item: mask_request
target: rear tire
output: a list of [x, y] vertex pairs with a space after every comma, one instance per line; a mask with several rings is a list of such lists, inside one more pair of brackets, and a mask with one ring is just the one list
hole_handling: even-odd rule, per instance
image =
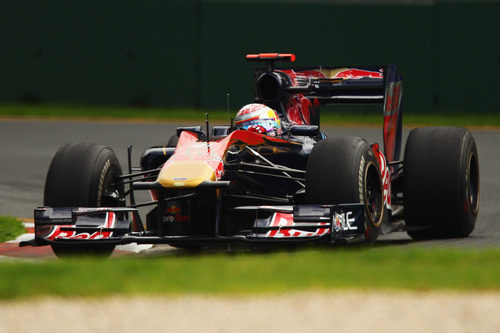
[[404, 169], [403, 190], [404, 194], [405, 222], [408, 227], [408, 234], [415, 239], [466, 237], [473, 231], [479, 208], [479, 162], [476, 144], [469, 129], [454, 127], [425, 127], [412, 130], [407, 140], [404, 158]]
[[[73, 143], [61, 147], [53, 158], [47, 175], [44, 193], [44, 205], [51, 207], [112, 207], [123, 206], [122, 201], [124, 190], [123, 185], [116, 185], [117, 177], [122, 174], [120, 164], [113, 151], [108, 147], [96, 144], [84, 143]], [[73, 255], [86, 254], [109, 256], [114, 249], [115, 245], [77, 245], [53, 244], [52, 249], [58, 257]]]
[[306, 203], [316, 204], [365, 203], [365, 241], [372, 243], [377, 239], [384, 216], [383, 187], [378, 163], [370, 146], [364, 139], [356, 137], [342, 137], [340, 138], [330, 138], [320, 141], [314, 148], [308, 160], [306, 170]]

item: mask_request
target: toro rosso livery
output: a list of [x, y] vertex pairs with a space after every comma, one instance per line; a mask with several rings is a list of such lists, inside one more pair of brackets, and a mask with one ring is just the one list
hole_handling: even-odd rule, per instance
[[[330, 243], [358, 241], [374, 242], [380, 234], [404, 230], [414, 238], [467, 237], [473, 230], [479, 206], [479, 169], [476, 145], [469, 131], [463, 128], [439, 127], [418, 128], [411, 132], [406, 143], [404, 158], [400, 156], [402, 141], [402, 81], [394, 66], [354, 67], [275, 67], [276, 62], [294, 62], [294, 54], [262, 53], [245, 56], [248, 61], [261, 62], [263, 66], [255, 69], [255, 102], [242, 107], [230, 125], [210, 127], [207, 116], [206, 126], [179, 127], [166, 145], [151, 147], [142, 154], [140, 168], [131, 166], [131, 146], [129, 150], [128, 170], [124, 173], [112, 149], [101, 145], [85, 143], [68, 144], [60, 148], [53, 159], [47, 175], [43, 206], [35, 209], [35, 239], [20, 245], [51, 245], [57, 255], [91, 252], [110, 255], [116, 245], [131, 243], [163, 243], [187, 249], [213, 245], [248, 244]], [[326, 137], [319, 128], [320, 106], [329, 103], [381, 103], [383, 111], [383, 143], [370, 143], [359, 137]], [[136, 202], [137, 191], [148, 191], [151, 199], [145, 202]]]

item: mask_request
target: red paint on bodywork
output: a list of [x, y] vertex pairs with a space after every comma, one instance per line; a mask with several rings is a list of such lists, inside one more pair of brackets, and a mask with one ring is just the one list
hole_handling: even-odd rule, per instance
[[392, 83], [387, 90], [385, 98], [384, 113], [384, 124], [383, 128], [384, 144], [385, 155], [390, 163], [395, 160], [396, 156], [396, 144], [398, 123], [399, 117], [399, 113], [401, 98], [401, 81], [396, 83]]
[[257, 54], [247, 54], [246, 57], [247, 60], [286, 60], [291, 62], [295, 62], [296, 57], [294, 54], [286, 53], [261, 53]]
[[372, 71], [356, 69], [347, 69], [349, 70], [345, 70], [338, 73], [334, 76], [336, 78], [353, 79], [372, 78], [383, 79], [383, 73], [381, 72]]
[[288, 121], [292, 123], [292, 124], [303, 125], [311, 124], [311, 114], [313, 111], [313, 107], [311, 101], [307, 98], [302, 95], [304, 94], [297, 94], [291, 97], [287, 106], [287, 113]]
[[227, 151], [231, 145], [241, 145], [256, 146], [275, 143], [288, 144], [299, 144], [275, 137], [270, 136], [250, 131], [240, 130], [235, 130], [226, 137], [222, 139], [214, 141], [200, 141], [195, 133], [187, 131], [183, 131], [180, 136], [175, 152], [164, 165], [166, 165], [180, 161], [205, 161], [216, 173], [216, 178], [220, 179], [223, 173], [223, 164]]
[[376, 157], [379, 164], [379, 168], [382, 180], [383, 191], [383, 195], [384, 203], [387, 208], [392, 209], [391, 202], [391, 186], [390, 188], [391, 180], [391, 174], [390, 169], [387, 163], [387, 161], [378, 144], [373, 144], [372, 149]]
[[[352, 68], [344, 69], [334, 74], [322, 69], [303, 70], [285, 69], [277, 71], [287, 75], [290, 80], [293, 87], [298, 87], [307, 85], [310, 81], [310, 79], [333, 78], [350, 80], [373, 79], [383, 79], [383, 70], [375, 71]], [[304, 125], [311, 125], [317, 117], [315, 113], [319, 111], [317, 103], [317, 99], [312, 101], [301, 93], [296, 93], [291, 96], [287, 102], [286, 107], [286, 113], [287, 119], [291, 124]]]

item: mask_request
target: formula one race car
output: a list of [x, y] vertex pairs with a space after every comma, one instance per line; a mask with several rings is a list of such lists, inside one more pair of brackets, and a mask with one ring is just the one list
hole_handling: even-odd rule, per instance
[[[255, 102], [239, 111], [233, 125], [209, 127], [208, 118], [205, 126], [179, 127], [167, 145], [149, 148], [142, 155], [139, 168], [132, 168], [129, 148], [128, 172], [124, 174], [114, 153], [110, 148], [98, 144], [80, 143], [66, 145], [59, 149], [52, 161], [46, 179], [43, 207], [35, 209], [35, 239], [20, 245], [51, 245], [57, 255], [92, 252], [109, 255], [117, 244], [165, 244], [188, 249], [220, 245], [226, 247], [233, 244], [272, 245], [300, 243], [374, 242], [380, 234], [403, 230], [416, 239], [468, 236], [474, 228], [479, 206], [479, 169], [476, 145], [470, 132], [463, 128], [435, 127], [413, 129], [407, 139], [404, 159], [400, 159], [402, 140], [402, 81], [394, 66], [277, 68], [274, 62], [295, 61], [294, 54], [262, 53], [246, 55], [246, 60], [264, 63], [264, 67], [255, 69]], [[319, 128], [319, 106], [327, 103], [379, 103], [383, 105], [383, 146], [357, 137], [326, 138]], [[149, 191], [151, 201], [138, 203], [135, 199], [136, 191]], [[148, 206], [152, 207], [144, 215], [138, 212]]]

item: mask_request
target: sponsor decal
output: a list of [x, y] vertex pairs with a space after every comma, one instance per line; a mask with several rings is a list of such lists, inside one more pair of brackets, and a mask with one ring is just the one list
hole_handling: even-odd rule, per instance
[[266, 237], [278, 238], [297, 237], [311, 237], [320, 236], [329, 233], [328, 223], [320, 223], [320, 225], [324, 225], [324, 228], [318, 228], [314, 231], [304, 231], [304, 230], [289, 228], [294, 226], [295, 224], [293, 221], [293, 214], [278, 212], [273, 215], [270, 225], [272, 227], [287, 227], [285, 228], [274, 229], [267, 232]]
[[190, 216], [188, 215], [184, 215], [183, 216], [181, 207], [175, 204], [172, 204], [168, 206], [166, 211], [167, 215], [163, 217], [163, 222], [189, 222], [190, 220]]
[[110, 238], [114, 232], [106, 231], [101, 231], [104, 229], [114, 228], [116, 221], [116, 214], [112, 212], [106, 213], [105, 222], [103, 226], [98, 230], [92, 233], [88, 233], [84, 232], [79, 234], [76, 230], [61, 230], [67, 228], [73, 228], [75, 225], [67, 225], [55, 226], [51, 232], [48, 236], [44, 237], [49, 240], [53, 240], [86, 239], [93, 240]]
[[350, 211], [346, 211], [348, 212], [340, 213], [335, 213], [333, 217], [333, 221], [335, 228], [335, 232], [339, 232], [342, 230], [347, 231], [351, 231], [358, 230], [358, 227], [354, 225], [351, 224], [357, 220], [352, 216], [354, 212]]
[[174, 205], [172, 205], [167, 208], [167, 212], [170, 214], [174, 214], [172, 215], [178, 214], [181, 210], [178, 206]]
[[334, 77], [336, 78], [353, 79], [372, 78], [383, 79], [383, 73], [381, 69], [379, 72], [375, 71], [364, 70], [358, 69], [348, 69], [337, 73]]

